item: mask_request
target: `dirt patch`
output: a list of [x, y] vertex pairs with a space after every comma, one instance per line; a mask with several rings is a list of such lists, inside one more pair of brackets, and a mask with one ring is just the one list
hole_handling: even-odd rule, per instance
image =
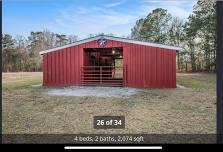
[[45, 93], [44, 93], [45, 95], [58, 96], [79, 96], [81, 97], [86, 96], [103, 97], [120, 97], [127, 98], [140, 92], [142, 90], [140, 89], [130, 88], [112, 87], [80, 87], [77, 86], [73, 87], [68, 87], [64, 88], [50, 89]]

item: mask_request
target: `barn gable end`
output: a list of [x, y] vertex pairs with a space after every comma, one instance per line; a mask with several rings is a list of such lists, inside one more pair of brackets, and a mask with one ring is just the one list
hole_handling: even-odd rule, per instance
[[100, 47], [98, 40], [102, 37], [99, 36], [63, 46], [47, 50], [40, 52], [41, 55], [43, 55], [43, 86], [62, 86], [81, 85], [82, 73], [82, 67], [90, 64], [87, 59], [89, 58], [85, 51], [87, 48], [92, 49], [97, 49], [122, 48], [123, 52], [123, 86], [127, 87], [148, 88], [176, 88], [176, 51], [182, 48], [177, 47], [138, 41], [114, 37], [102, 36], [106, 41], [104, 45]]

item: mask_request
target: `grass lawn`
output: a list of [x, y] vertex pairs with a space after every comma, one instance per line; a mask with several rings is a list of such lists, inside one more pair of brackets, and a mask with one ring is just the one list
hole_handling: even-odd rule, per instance
[[[99, 97], [83, 97], [47, 96], [42, 94], [48, 90], [41, 86], [33, 87], [32, 85], [40, 84], [42, 81], [42, 73], [3, 73], [3, 133], [12, 134], [19, 134], [28, 133], [32, 134], [55, 133], [67, 133], [71, 134], [86, 133], [114, 133], [148, 134], [152, 133], [163, 134], [196, 134], [215, 133], [216, 127], [216, 93], [215, 84], [216, 86], [215, 74], [196, 73], [192, 74], [177, 74], [177, 83], [187, 88], [165, 89], [144, 89], [139, 93], [128, 98], [117, 98], [111, 97], [107, 98]], [[107, 130], [93, 129], [93, 115], [124, 115], [126, 118], [126, 129]]]

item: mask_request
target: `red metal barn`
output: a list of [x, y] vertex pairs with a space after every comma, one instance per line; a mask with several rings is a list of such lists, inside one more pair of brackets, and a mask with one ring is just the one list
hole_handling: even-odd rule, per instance
[[182, 48], [153, 43], [143, 42], [129, 39], [107, 36], [103, 35], [83, 40], [63, 46], [54, 48], [40, 52], [43, 57], [43, 86], [67, 86], [78, 85], [111, 86], [118, 86], [142, 88], [176, 88], [176, 52]]

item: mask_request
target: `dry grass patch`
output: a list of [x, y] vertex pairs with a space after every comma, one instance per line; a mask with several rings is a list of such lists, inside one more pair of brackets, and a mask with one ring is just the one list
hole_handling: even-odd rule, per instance
[[[203, 76], [203, 74], [191, 75], [177, 75], [177, 81], [183, 85], [187, 85], [186, 89], [177, 88], [175, 89], [145, 89], [129, 98], [117, 98], [109, 97], [105, 98], [101, 97], [80, 97], [58, 96], [47, 96], [42, 94], [47, 91], [47, 88], [39, 87], [26, 87], [22, 86], [14, 87], [8, 87], [8, 89], [3, 90], [3, 133], [66, 133], [70, 134], [83, 133], [157, 133], [160, 134], [165, 133], [194, 134], [215, 133], [216, 125], [216, 111], [215, 80], [213, 74]], [[97, 116], [100, 115], [124, 115], [126, 118], [126, 129], [106, 130], [101, 130], [93, 129], [93, 116]], [[38, 77], [38, 81], [41, 81], [42, 77]], [[29, 86], [30, 84], [30, 79], [27, 79]]]

